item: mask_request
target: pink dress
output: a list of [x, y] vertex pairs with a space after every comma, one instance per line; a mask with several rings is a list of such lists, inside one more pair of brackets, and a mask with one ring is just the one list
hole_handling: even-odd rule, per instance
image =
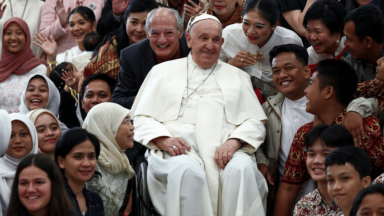
[[[46, 0], [45, 3], [42, 16], [40, 28], [40, 33], [42, 33], [47, 37], [52, 34], [54, 38], [57, 43], [58, 47], [57, 53], [61, 53], [72, 48], [73, 47], [78, 45], [73, 39], [68, 30], [68, 24], [64, 27], [61, 26], [60, 21], [56, 13], [55, 8], [56, 4], [56, 0]], [[78, 0], [83, 2], [83, 6], [86, 6], [92, 9], [96, 17], [96, 22], [100, 19], [102, 8], [104, 7], [105, 1], [103, 0]], [[67, 10], [70, 6], [72, 11], [76, 6], [76, 0], [64, 0], [63, 2], [64, 8]]]

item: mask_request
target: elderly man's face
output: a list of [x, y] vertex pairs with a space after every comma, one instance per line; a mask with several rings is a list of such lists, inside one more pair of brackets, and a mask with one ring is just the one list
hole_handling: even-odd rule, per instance
[[177, 31], [177, 25], [176, 18], [166, 10], [158, 9], [160, 10], [156, 11], [152, 18], [152, 22], [149, 29], [148, 36], [152, 50], [164, 61], [169, 60], [175, 55], [179, 47], [179, 40], [182, 36], [182, 31]]
[[222, 37], [222, 28], [220, 24], [216, 21], [207, 19], [209, 20], [202, 20], [193, 25], [191, 29], [191, 32], [186, 34], [186, 38], [188, 47], [192, 49], [192, 57], [196, 64], [203, 68], [207, 68], [212, 66], [218, 61], [221, 48], [222, 43], [223, 44], [224, 40]]

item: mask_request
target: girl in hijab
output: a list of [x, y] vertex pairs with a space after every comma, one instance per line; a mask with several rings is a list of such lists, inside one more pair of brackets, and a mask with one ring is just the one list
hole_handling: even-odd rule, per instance
[[[34, 75], [25, 83], [24, 90], [21, 97], [21, 102], [19, 108], [20, 113], [25, 114], [33, 110], [40, 108], [44, 108], [50, 111], [57, 119], [59, 114], [60, 99], [60, 95], [54, 83], [47, 77], [43, 75]], [[62, 132], [65, 133], [68, 129], [66, 125], [59, 121]]]
[[38, 149], [37, 136], [36, 130], [32, 122], [25, 115], [17, 113], [11, 113], [10, 116], [12, 126], [11, 129], [11, 134], [9, 143], [0, 143], [2, 146], [6, 145], [7, 149], [5, 154], [0, 160], [0, 204], [2, 208], [1, 211], [4, 216], [7, 210], [10, 198], [11, 190], [15, 175], [16, 169], [21, 160], [30, 154], [34, 154], [38, 153]]
[[97, 162], [96, 169], [97, 172], [101, 173], [102, 177], [103, 178], [96, 176], [88, 182], [88, 189], [99, 194], [103, 200], [105, 212], [105, 215], [118, 215], [124, 211], [125, 211], [127, 202], [125, 198], [129, 196], [129, 190], [127, 190], [128, 182], [135, 174], [133, 169], [130, 165], [127, 157], [124, 152], [127, 149], [133, 147], [133, 134], [134, 127], [131, 123], [130, 118], [130, 110], [127, 109], [115, 103], [106, 102], [96, 105], [91, 109], [83, 123], [83, 128], [96, 135], [100, 142], [100, 155]]
[[17, 17], [7, 20], [3, 27], [2, 48], [0, 64], [0, 109], [4, 109], [11, 113], [15, 113], [19, 112], [20, 98], [23, 90], [24, 84], [31, 76], [36, 74], [45, 75], [47, 72], [47, 67], [45, 62], [35, 57], [32, 52], [31, 47], [31, 38], [29, 28], [25, 21]]
[[62, 134], [59, 121], [54, 114], [46, 109], [41, 108], [28, 112], [27, 116], [34, 124], [36, 128], [38, 138], [38, 142], [39, 150], [54, 160], [54, 153], [55, 147], [59, 140]]

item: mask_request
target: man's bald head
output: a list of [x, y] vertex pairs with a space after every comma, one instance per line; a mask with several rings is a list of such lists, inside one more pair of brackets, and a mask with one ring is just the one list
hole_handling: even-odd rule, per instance
[[161, 7], [162, 8], [158, 8], [154, 9], [148, 13], [146, 22], [145, 27], [149, 35], [150, 31], [151, 25], [154, 19], [159, 20], [164, 19], [169, 21], [170, 23], [175, 24], [178, 31], [182, 31], [183, 27], [183, 22], [179, 15], [177, 11], [173, 9]]
[[186, 34], [187, 45], [191, 48], [192, 52], [192, 57], [196, 64], [203, 68], [208, 68], [214, 65], [218, 60], [222, 43], [223, 45], [224, 40], [222, 37], [222, 27], [220, 23], [215, 20], [211, 19], [203, 19], [191, 24], [190, 32]]

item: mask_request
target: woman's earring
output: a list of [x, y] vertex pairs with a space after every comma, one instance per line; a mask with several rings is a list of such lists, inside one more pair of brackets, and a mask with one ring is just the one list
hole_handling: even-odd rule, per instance
[[336, 42], [336, 43], [340, 43], [340, 42], [339, 38]]

